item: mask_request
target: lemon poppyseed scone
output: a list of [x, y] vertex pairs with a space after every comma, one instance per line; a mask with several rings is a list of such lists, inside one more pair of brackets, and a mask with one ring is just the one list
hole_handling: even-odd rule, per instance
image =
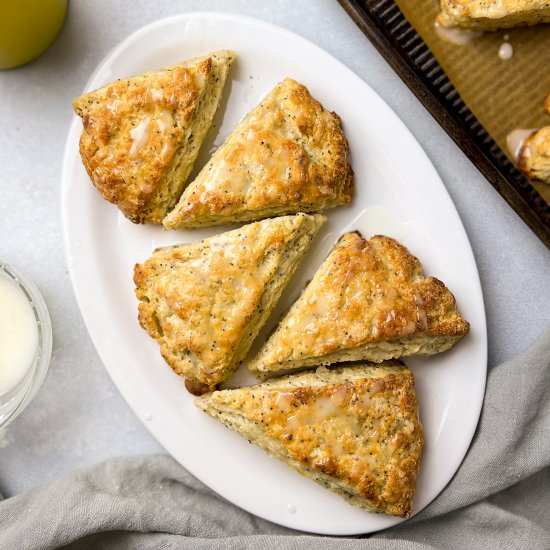
[[118, 206], [125, 216], [135, 223], [150, 222], [160, 224], [168, 211], [177, 203], [218, 106], [229, 68], [235, 56], [231, 51], [219, 51], [209, 55], [138, 76], [119, 80], [100, 89], [75, 99], [73, 103], [76, 114], [82, 118], [83, 130], [80, 141], [80, 150], [83, 163], [92, 181], [103, 197]]
[[529, 135], [524, 141], [519, 153], [518, 160], [518, 169], [529, 179], [541, 181], [550, 185], [550, 126], [545, 126]]
[[352, 194], [353, 174], [350, 164], [348, 145], [338, 116], [325, 110], [319, 102], [311, 96], [306, 87], [288, 78], [275, 87], [263, 101], [243, 119], [213, 156], [194, 181], [187, 187], [175, 209], [162, 222], [167, 229], [196, 227], [262, 219], [267, 217], [298, 212], [315, 212], [350, 202]]
[[458, 312], [454, 297], [440, 280], [424, 277], [420, 262], [395, 240], [384, 236], [376, 236], [367, 241], [357, 233], [348, 233], [343, 236], [295, 303], [249, 367], [259, 375], [276, 371], [346, 361], [367, 360], [377, 362], [414, 354], [432, 354], [446, 350], [468, 333], [469, 325]]
[[412, 372], [399, 362], [388, 362], [381, 365], [358, 365], [334, 369], [321, 368], [316, 371], [274, 379], [255, 386], [215, 392], [196, 399], [197, 406], [292, 468], [338, 494], [351, 504], [376, 512], [382, 512], [406, 518], [410, 515], [423, 446], [423, 431], [418, 415], [418, 409]]
[[[522, 142], [517, 158], [517, 164], [519, 169], [528, 179], [535, 180], [550, 184], [550, 126], [546, 126], [534, 131]], [[550, 94], [545, 101], [544, 107], [547, 113], [550, 114]]]
[[139, 322], [159, 342], [162, 355], [175, 372], [187, 378], [189, 391], [198, 392], [214, 386], [231, 376], [248, 351], [253, 340], [264, 323], [325, 219], [322, 215], [299, 214], [253, 223], [199, 242], [158, 249], [145, 263], [136, 265], [134, 279], [139, 306]]
[[545, 0], [440, 0], [441, 11], [437, 19], [438, 23], [444, 27], [454, 27], [473, 30], [488, 31], [521, 26], [527, 26], [550, 22], [550, 3]]

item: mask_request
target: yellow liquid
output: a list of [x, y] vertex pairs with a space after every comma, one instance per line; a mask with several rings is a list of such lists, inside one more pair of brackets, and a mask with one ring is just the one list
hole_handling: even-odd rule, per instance
[[16, 67], [29, 62], [44, 52], [55, 40], [63, 24], [67, 9], [67, 0], [0, 0], [0, 69], [7, 69]]

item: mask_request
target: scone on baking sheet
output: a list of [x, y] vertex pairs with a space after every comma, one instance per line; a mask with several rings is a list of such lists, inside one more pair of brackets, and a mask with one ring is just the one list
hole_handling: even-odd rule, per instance
[[348, 502], [372, 512], [383, 512], [405, 518], [410, 515], [423, 446], [423, 432], [419, 417], [413, 375], [410, 369], [398, 362], [393, 361], [374, 366], [366, 364], [333, 369], [321, 368], [316, 371], [276, 378], [255, 386], [215, 392], [196, 399], [197, 406], [273, 456], [342, 497]]
[[528, 26], [550, 22], [550, 3], [546, 0], [440, 0], [440, 7], [441, 11], [437, 18], [437, 22], [444, 27], [453, 27], [472, 30], [487, 31], [523, 26]]
[[[528, 179], [535, 180], [550, 184], [550, 126], [546, 126], [532, 132], [523, 142], [519, 150], [517, 157], [517, 162], [518, 168]], [[544, 107], [547, 113], [550, 114], [550, 95], [545, 100]]]
[[288, 78], [276, 86], [259, 105], [250, 112], [233, 131], [196, 178], [185, 190], [174, 210], [168, 214], [163, 223], [167, 229], [188, 228], [254, 220], [298, 212], [315, 212], [350, 202], [352, 194], [353, 174], [350, 164], [348, 145], [338, 115], [326, 111], [303, 85]]
[[188, 379], [187, 387], [193, 394], [209, 389], [231, 376], [247, 353], [253, 340], [277, 302], [281, 294], [326, 218], [321, 215], [298, 214], [253, 223], [199, 242], [157, 249], [146, 262], [135, 266], [134, 279], [139, 306], [139, 322], [160, 345], [161, 354], [176, 373]]
[[517, 165], [519, 169], [528, 179], [535, 180], [550, 184], [550, 126], [545, 126], [529, 135], [524, 141], [519, 152]]
[[260, 376], [277, 371], [339, 362], [365, 360], [377, 362], [414, 354], [432, 354], [449, 349], [469, 332], [469, 324], [461, 317], [452, 294], [441, 281], [431, 277], [425, 279], [420, 261], [394, 239], [377, 235], [367, 241], [354, 231], [342, 237], [266, 343], [249, 365], [250, 369]]
[[80, 151], [83, 163], [93, 183], [105, 199], [117, 205], [127, 218], [136, 223], [150, 222], [160, 224], [168, 211], [177, 203], [219, 104], [229, 68], [236, 54], [230, 51], [218, 51], [205, 56], [141, 75], [116, 81], [102, 88], [77, 98], [73, 102], [75, 112], [83, 119], [83, 129], [80, 140]]

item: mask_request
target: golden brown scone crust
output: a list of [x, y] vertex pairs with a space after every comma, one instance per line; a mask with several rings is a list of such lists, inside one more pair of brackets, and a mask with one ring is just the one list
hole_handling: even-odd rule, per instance
[[550, 4], [545, 0], [440, 0], [441, 12], [437, 19], [438, 23], [445, 27], [456, 27], [465, 29], [486, 31], [523, 26], [528, 26], [550, 22]]
[[423, 431], [418, 415], [418, 409], [412, 371], [394, 361], [377, 366], [362, 365], [282, 377], [252, 387], [216, 392], [196, 400], [197, 406], [295, 469], [337, 493], [352, 504], [377, 512], [382, 512], [406, 518], [410, 515], [423, 446]]
[[550, 126], [545, 126], [529, 135], [525, 140], [520, 150], [518, 158], [518, 168], [528, 179], [541, 181], [550, 185]]
[[[433, 353], [449, 348], [469, 331], [469, 325], [458, 312], [453, 295], [439, 279], [424, 277], [421, 264], [407, 249], [392, 238], [377, 235], [367, 241], [357, 233], [348, 233], [343, 236], [257, 356], [249, 366], [252, 370], [265, 372], [316, 364], [328, 364], [341, 361], [360, 360], [380, 361], [414, 353]], [[413, 337], [420, 347], [408, 348], [405, 343]], [[394, 348], [388, 347], [388, 342], [400, 342]]]
[[[217, 52], [208, 56], [141, 75], [116, 81], [100, 89], [75, 99], [73, 103], [76, 114], [82, 118], [83, 130], [80, 141], [80, 151], [83, 163], [93, 183], [105, 199], [117, 205], [130, 220], [137, 223], [149, 222], [160, 223], [169, 209], [176, 203], [183, 187], [183, 181], [179, 186], [179, 193], [174, 197], [163, 197], [157, 209], [150, 211], [149, 206], [157, 193], [164, 185], [164, 178], [169, 177], [176, 162], [180, 162], [178, 155], [180, 148], [186, 145], [186, 132], [195, 119], [204, 94], [208, 88], [210, 76], [215, 62], [231, 63], [233, 56], [232, 52]], [[191, 166], [198, 151], [198, 146], [189, 152], [194, 155]]]
[[166, 228], [185, 228], [259, 219], [275, 215], [316, 211], [350, 202], [352, 194], [353, 174], [350, 163], [348, 143], [343, 133], [340, 119], [337, 114], [326, 111], [304, 86], [288, 78], [275, 87], [263, 101], [244, 118], [213, 156], [194, 181], [186, 189], [176, 207], [163, 222]]
[[195, 243], [157, 249], [146, 262], [135, 266], [134, 279], [139, 306], [139, 323], [159, 342], [162, 355], [175, 372], [201, 384], [188, 385], [195, 394], [226, 379], [234, 372], [272, 309], [325, 218], [320, 215], [299, 214], [259, 222]]

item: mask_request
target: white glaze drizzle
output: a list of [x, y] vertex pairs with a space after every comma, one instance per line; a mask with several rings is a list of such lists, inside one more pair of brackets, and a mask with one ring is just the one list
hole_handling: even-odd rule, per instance
[[130, 134], [132, 141], [132, 145], [129, 154], [131, 158], [135, 158], [139, 150], [143, 148], [146, 144], [148, 140], [149, 134], [149, 127], [151, 119], [147, 116], [134, 128], [130, 130]]
[[477, 31], [471, 31], [460, 29], [442, 27], [436, 20], [435, 25], [435, 31], [439, 38], [455, 45], [465, 45], [475, 38], [479, 38], [484, 33]]
[[507, 148], [517, 164], [521, 150], [525, 141], [531, 134], [538, 129], [530, 128], [532, 129], [515, 129], [508, 134], [507, 139]]
[[510, 60], [513, 56], [514, 52], [513, 47], [510, 43], [506, 42], [505, 42], [500, 45], [498, 52], [498, 55], [501, 60]]

